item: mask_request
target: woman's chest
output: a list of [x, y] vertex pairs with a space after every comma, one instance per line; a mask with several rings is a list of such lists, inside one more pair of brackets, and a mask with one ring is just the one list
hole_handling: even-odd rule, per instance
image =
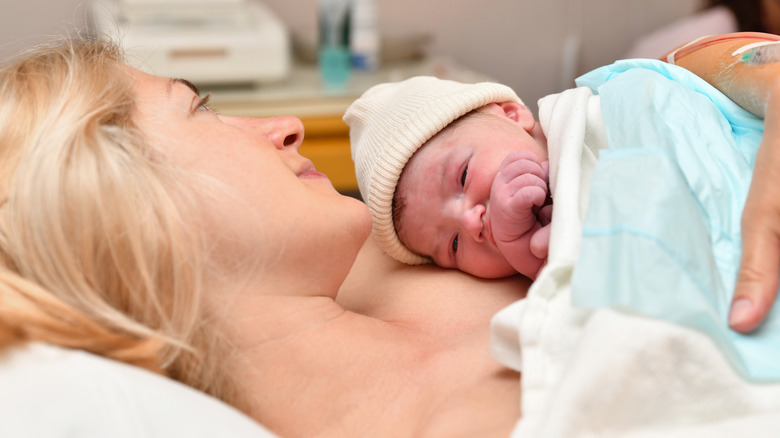
[[506, 437], [519, 416], [520, 398], [520, 376], [500, 366], [490, 358], [487, 348], [487, 334], [446, 338], [392, 330], [388, 332], [365, 326], [361, 332], [348, 332], [329, 337], [326, 333], [273, 354], [282, 362], [266, 369], [275, 370], [255, 379], [253, 416], [283, 436], [386, 437], [457, 436], [450, 433], [472, 431], [468, 436], [490, 436], [490, 430], [499, 430]]

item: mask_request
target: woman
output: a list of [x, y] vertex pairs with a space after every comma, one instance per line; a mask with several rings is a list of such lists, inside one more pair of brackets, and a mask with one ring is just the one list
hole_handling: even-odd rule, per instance
[[123, 65], [116, 50], [101, 42], [77, 41], [39, 50], [4, 70], [0, 81], [0, 142], [2, 169], [0, 223], [0, 339], [6, 352], [11, 345], [33, 341], [82, 350], [162, 373], [230, 403], [282, 436], [450, 436], [456, 432], [470, 436], [507, 436], [519, 416], [519, 376], [491, 360], [487, 350], [489, 319], [496, 311], [519, 298], [529, 285], [520, 279], [488, 284], [454, 272], [400, 266], [383, 256], [368, 237], [371, 225], [366, 206], [352, 198], [341, 196], [298, 150], [304, 137], [301, 122], [294, 118], [250, 119], [225, 117], [210, 111], [193, 86], [185, 81], [151, 76]]

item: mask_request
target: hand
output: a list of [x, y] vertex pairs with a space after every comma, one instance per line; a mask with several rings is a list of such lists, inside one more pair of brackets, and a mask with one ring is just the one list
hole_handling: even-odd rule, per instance
[[756, 159], [756, 164], [750, 189], [742, 216], [742, 251], [740, 268], [728, 323], [736, 332], [747, 333], [756, 329], [765, 318], [776, 299], [780, 269], [780, 147], [780, 133], [776, 132], [780, 127], [773, 117], [776, 108], [771, 108], [765, 119], [765, 131]]
[[[736, 288], [729, 317], [729, 326], [740, 333], [748, 333], [756, 329], [767, 315], [776, 298], [780, 268], [780, 191], [773, 188], [768, 190], [752, 189], [743, 215], [742, 224], [743, 244], [741, 262]], [[760, 200], [769, 196], [764, 193], [772, 193], [774, 198]], [[755, 196], [753, 192], [766, 192]]]
[[493, 183], [490, 196], [490, 210], [491, 229], [494, 239], [498, 242], [509, 242], [517, 239], [533, 229], [542, 220], [542, 226], [549, 224], [549, 220], [551, 213], [551, 206], [543, 207], [547, 198], [548, 176], [547, 162], [542, 163], [532, 152], [521, 151], [510, 154], [504, 159]]

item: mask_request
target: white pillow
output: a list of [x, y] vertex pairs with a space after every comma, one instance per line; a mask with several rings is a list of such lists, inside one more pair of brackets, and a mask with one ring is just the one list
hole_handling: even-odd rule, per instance
[[138, 368], [77, 350], [69, 350], [43, 344], [33, 343], [6, 351], [0, 355], [0, 437], [111, 437], [115, 438], [134, 437], [245, 437], [272, 438], [276, 436], [237, 410], [218, 400], [175, 381]]

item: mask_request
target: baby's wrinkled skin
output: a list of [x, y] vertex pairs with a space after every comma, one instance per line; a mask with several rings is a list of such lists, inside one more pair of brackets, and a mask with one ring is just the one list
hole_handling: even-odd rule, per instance
[[413, 252], [430, 258], [439, 266], [456, 269], [484, 278], [499, 278], [519, 273], [534, 280], [546, 261], [550, 235], [551, 199], [548, 193], [548, 169], [546, 143], [538, 132], [537, 125], [527, 108], [515, 102], [487, 104], [476, 114], [446, 128], [415, 152], [401, 173], [395, 195], [394, 223], [400, 240]]
[[[523, 267], [540, 265], [535, 273], [527, 274], [530, 278], [535, 278], [544, 264], [537, 260], [546, 260], [547, 256], [550, 236], [552, 209], [552, 201], [548, 193], [549, 165], [547, 161], [541, 162], [535, 154], [527, 151], [518, 151], [507, 156], [502, 163], [491, 189], [488, 213], [496, 246], [513, 266]], [[530, 247], [530, 254], [526, 249]]]

